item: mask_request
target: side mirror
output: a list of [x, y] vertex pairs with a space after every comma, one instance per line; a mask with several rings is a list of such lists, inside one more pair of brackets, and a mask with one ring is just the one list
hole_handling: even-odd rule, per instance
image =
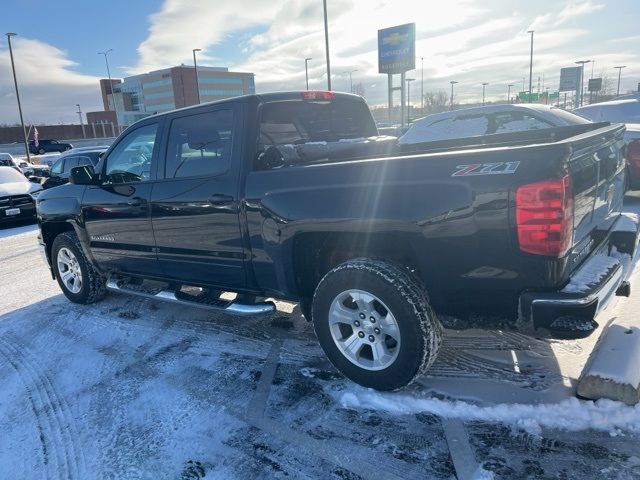
[[93, 166], [88, 165], [73, 167], [70, 172], [69, 179], [69, 183], [79, 185], [91, 185], [96, 183], [96, 175]]

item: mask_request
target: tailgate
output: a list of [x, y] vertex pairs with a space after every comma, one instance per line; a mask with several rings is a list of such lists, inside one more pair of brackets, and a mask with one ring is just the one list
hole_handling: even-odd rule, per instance
[[624, 125], [619, 125], [600, 129], [568, 140], [570, 156], [566, 166], [571, 180], [574, 210], [572, 247], [569, 254], [566, 272], [568, 274], [575, 270], [605, 238], [622, 209], [625, 187], [625, 166], [623, 142]]

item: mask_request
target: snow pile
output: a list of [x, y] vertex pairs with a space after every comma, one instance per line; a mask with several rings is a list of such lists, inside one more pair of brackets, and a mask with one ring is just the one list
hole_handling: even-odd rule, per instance
[[471, 480], [493, 480], [496, 478], [495, 477], [492, 471], [485, 470], [485, 469], [480, 466], [473, 474], [471, 478]]
[[479, 421], [503, 423], [515, 426], [533, 434], [540, 434], [543, 428], [552, 428], [573, 431], [592, 429], [609, 432], [613, 436], [625, 431], [632, 432], [640, 432], [640, 404], [629, 406], [622, 403], [604, 399], [593, 402], [571, 398], [556, 404], [499, 404], [491, 406], [481, 406], [459, 400], [450, 401], [433, 398], [427, 398], [395, 393], [383, 393], [359, 387], [353, 387], [348, 391], [334, 394], [341, 405], [348, 408], [365, 408], [381, 410], [396, 414], [405, 414], [428, 413], [447, 418], [456, 418], [468, 421]]
[[602, 278], [606, 276], [610, 270], [614, 268], [619, 263], [617, 259], [611, 257], [606, 255], [595, 255], [585, 263], [585, 265], [571, 278], [570, 283], [561, 291], [568, 293], [582, 293], [587, 291], [593, 286], [598, 284]]

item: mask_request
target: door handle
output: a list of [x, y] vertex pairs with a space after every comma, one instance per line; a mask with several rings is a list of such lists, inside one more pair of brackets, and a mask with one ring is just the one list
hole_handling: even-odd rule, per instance
[[139, 197], [135, 197], [130, 200], [127, 203], [128, 206], [137, 207], [142, 205], [142, 203], [143, 199]]
[[212, 205], [222, 205], [231, 203], [234, 199], [233, 197], [229, 195], [219, 194], [215, 194], [211, 196], [210, 196], [208, 200], [208, 202]]

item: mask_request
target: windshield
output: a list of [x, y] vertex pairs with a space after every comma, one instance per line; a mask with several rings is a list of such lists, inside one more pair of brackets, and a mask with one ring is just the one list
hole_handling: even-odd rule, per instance
[[263, 146], [272, 145], [299, 144], [311, 142], [334, 142], [346, 139], [364, 138], [377, 135], [377, 130], [367, 104], [359, 100], [340, 99], [328, 102], [290, 101], [273, 102], [265, 104], [262, 109], [261, 120], [260, 144]]
[[28, 182], [28, 180], [19, 172], [13, 168], [9, 167], [0, 167], [0, 184], [3, 183]]

